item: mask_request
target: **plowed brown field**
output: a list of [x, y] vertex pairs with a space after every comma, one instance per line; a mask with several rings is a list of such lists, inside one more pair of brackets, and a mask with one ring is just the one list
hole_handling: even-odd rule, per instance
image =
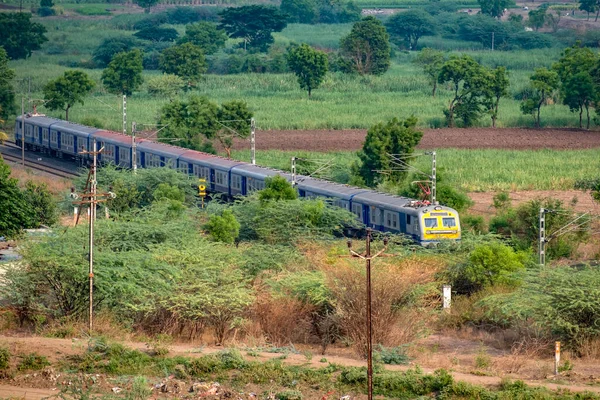
[[[476, 149], [487, 148], [524, 150], [529, 149], [577, 149], [600, 148], [600, 132], [575, 129], [544, 129], [486, 128], [464, 129], [425, 129], [419, 148], [453, 148]], [[261, 150], [275, 149], [280, 150], [301, 150], [325, 152], [330, 151], [351, 151], [361, 149], [367, 130], [359, 129], [353, 130], [305, 130], [260, 131], [256, 132], [256, 149]], [[237, 140], [234, 145], [234, 149], [248, 149], [248, 140]]]

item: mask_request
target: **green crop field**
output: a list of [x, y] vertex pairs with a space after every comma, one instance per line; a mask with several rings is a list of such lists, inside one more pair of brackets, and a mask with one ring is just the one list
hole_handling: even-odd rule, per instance
[[[437, 149], [437, 164], [441, 180], [463, 190], [471, 192], [481, 192], [507, 190], [571, 190], [576, 180], [597, 176], [600, 166], [598, 150], [535, 150], [528, 151], [485, 149], [478, 150], [466, 149]], [[316, 162], [303, 164], [308, 171], [312, 171], [324, 162], [330, 161], [332, 165], [325, 177], [344, 183], [350, 178], [349, 173], [351, 164], [358, 159], [354, 152], [313, 153], [309, 152], [290, 152], [271, 150], [257, 152], [257, 164], [289, 171], [292, 156], [315, 161]], [[415, 159], [414, 167], [421, 171], [428, 171], [430, 167], [430, 157], [423, 156]], [[249, 151], [234, 151], [232, 155], [236, 160], [250, 161]]]

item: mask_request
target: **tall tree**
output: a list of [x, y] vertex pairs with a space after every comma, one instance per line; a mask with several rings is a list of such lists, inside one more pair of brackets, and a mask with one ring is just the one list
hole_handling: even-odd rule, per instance
[[449, 128], [454, 126], [456, 116], [460, 117], [466, 126], [471, 125], [479, 116], [486, 99], [485, 94], [489, 87], [489, 72], [471, 57], [466, 55], [459, 57], [453, 56], [443, 65], [438, 78], [438, 83], [450, 83], [453, 88], [453, 97], [449, 104], [448, 109], [444, 111]]
[[[385, 123], [379, 123], [369, 128], [362, 150], [358, 154], [361, 163], [353, 166], [354, 172], [359, 176], [366, 185], [372, 187], [384, 181], [384, 179], [394, 182], [399, 182], [405, 178], [407, 172], [399, 171], [393, 165], [391, 155], [409, 155], [413, 153], [414, 149], [419, 143], [422, 137], [423, 133], [416, 129], [417, 118], [411, 117], [405, 120], [399, 120], [395, 118]], [[381, 171], [388, 171], [383, 175]]]
[[306, 44], [292, 48], [288, 51], [287, 58], [288, 64], [290, 68], [296, 75], [301, 88], [308, 91], [308, 97], [311, 97], [312, 90], [317, 88], [322, 82], [328, 70], [328, 61], [327, 56], [324, 52], [316, 50]]
[[432, 96], [435, 97], [436, 93], [439, 74], [445, 61], [444, 54], [440, 51], [429, 48], [422, 49], [414, 60], [414, 63], [421, 67], [432, 85]]
[[33, 226], [34, 222], [34, 218], [33, 211], [30, 204], [26, 200], [24, 195], [19, 188], [17, 180], [10, 177], [11, 170], [0, 155], [0, 208], [3, 212], [0, 212], [0, 236], [12, 237], [18, 234], [23, 228], [29, 228]]
[[253, 115], [244, 101], [233, 100], [222, 104], [217, 113], [219, 129], [215, 133], [216, 138], [227, 153], [227, 157], [231, 159], [231, 150], [234, 138], [239, 138], [246, 139], [250, 134], [251, 119]]
[[112, 60], [116, 54], [130, 51], [140, 44], [135, 38], [128, 36], [123, 37], [105, 38], [101, 43], [94, 51], [92, 55], [92, 60], [96, 63], [98, 67], [105, 68]]
[[221, 127], [218, 123], [218, 114], [219, 110], [218, 106], [210, 101], [205, 97], [201, 97], [193, 95], [189, 98], [187, 102], [176, 99], [162, 107], [159, 118], [158, 125], [166, 127], [158, 133], [160, 138], [175, 138], [179, 139], [178, 145], [184, 147], [197, 150], [204, 149], [204, 138], [210, 139], [214, 138], [215, 134]]
[[566, 48], [561, 54], [561, 56], [557, 62], [552, 65], [552, 69], [557, 72], [559, 77], [562, 82], [566, 82], [568, 78], [582, 72], [590, 72], [600, 59], [590, 48], [581, 46], [580, 43], [577, 43], [571, 47]]
[[209, 55], [217, 52], [220, 48], [224, 47], [228, 37], [225, 31], [221, 29], [218, 29], [216, 24], [209, 22], [200, 22], [192, 24], [186, 25], [186, 34], [179, 40], [179, 44], [187, 43], [191, 43], [203, 49], [204, 54]]
[[0, 46], [0, 119], [7, 119], [9, 115], [13, 113], [15, 105], [15, 99], [14, 88], [12, 82], [16, 75], [14, 70], [8, 67], [8, 62], [9, 60], [6, 51]]
[[72, 106], [77, 103], [84, 104], [84, 98], [95, 86], [95, 82], [89, 78], [87, 74], [81, 71], [67, 71], [60, 77], [47, 83], [43, 90], [46, 107], [51, 110], [65, 110], [65, 119], [69, 121], [69, 111]]
[[523, 113], [532, 115], [534, 119], [536, 127], [540, 128], [540, 113], [541, 107], [545, 104], [547, 100], [559, 86], [559, 77], [556, 72], [545, 68], [538, 68], [530, 78], [530, 86], [533, 92], [532, 96], [521, 103], [520, 108]]
[[185, 43], [180, 45], [170, 47], [162, 51], [159, 62], [160, 70], [168, 74], [174, 74], [180, 77], [186, 81], [189, 89], [200, 79], [202, 75], [207, 69], [205, 57], [201, 48], [191, 43]]
[[131, 95], [142, 84], [143, 80], [142, 74], [143, 68], [143, 63], [142, 52], [138, 48], [128, 52], [117, 53], [102, 74], [102, 82], [109, 92], [117, 94]]
[[286, 16], [280, 12], [277, 8], [271, 6], [253, 5], [238, 7], [231, 7], [227, 8], [219, 14], [221, 17], [220, 28], [225, 30], [230, 37], [235, 38], [240, 38], [244, 40], [242, 46], [245, 48], [266, 52], [274, 40], [272, 36], [272, 32], [279, 32], [287, 26]]
[[397, 44], [403, 41], [408, 49], [413, 50], [417, 50], [418, 40], [423, 36], [431, 35], [435, 34], [435, 28], [436, 24], [432, 17], [428, 13], [421, 9], [416, 9], [403, 12], [401, 12], [394, 15], [385, 23], [392, 40]]
[[315, 0], [282, 0], [281, 2], [280, 9], [281, 13], [287, 15], [288, 22], [293, 23], [311, 24], [315, 22], [318, 16], [317, 3]]
[[158, 4], [159, 0], [134, 0], [135, 3], [139, 6], [144, 9], [145, 13], [150, 13], [152, 7]]
[[42, 44], [48, 41], [45, 35], [46, 29], [42, 24], [31, 22], [31, 14], [27, 13], [1, 12], [0, 15], [0, 47], [4, 48], [7, 54], [10, 59], [18, 59], [30, 57], [32, 51], [40, 49]]
[[589, 109], [598, 99], [595, 85], [589, 72], [580, 72], [572, 76], [562, 83], [561, 91], [564, 104], [568, 105], [572, 112], [579, 111], [579, 125], [582, 129], [582, 117], [583, 111], [585, 108], [587, 119], [586, 129], [590, 129], [590, 116]]
[[546, 12], [546, 8], [541, 7], [537, 9], [529, 11], [528, 16], [529, 16], [528, 23], [529, 26], [537, 31], [544, 26], [547, 17]]
[[558, 31], [561, 18], [561, 11], [556, 9], [554, 13], [550, 13], [546, 15], [546, 21], [547, 25], [551, 27], [553, 33], [555, 33]]
[[515, 3], [511, 0], [477, 0], [481, 8], [481, 13], [492, 16], [492, 17], [500, 19], [504, 14], [504, 10]]
[[350, 62], [354, 70], [360, 74], [367, 74], [380, 75], [386, 72], [390, 65], [390, 51], [389, 36], [384, 26], [379, 20], [371, 16], [369, 16], [354, 24], [350, 33], [341, 39], [340, 44], [340, 49], [342, 56]]
[[500, 98], [508, 96], [508, 88], [510, 84], [506, 67], [500, 66], [490, 72], [488, 86], [486, 93], [487, 105], [492, 121], [492, 127], [496, 128], [496, 122], [498, 117]]
[[[580, 0], [580, 2], [579, 9], [583, 11], [587, 12], [588, 18], [587, 16], [588, 21], [590, 17], [590, 13], [596, 13], [600, 11], [600, 6], [599, 8], [598, 0]], [[596, 16], [596, 21], [598, 17], [599, 16]]]

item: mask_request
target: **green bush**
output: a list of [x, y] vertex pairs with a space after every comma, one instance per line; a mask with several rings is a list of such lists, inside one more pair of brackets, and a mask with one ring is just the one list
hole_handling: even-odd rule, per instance
[[0, 371], [2, 371], [7, 370], [10, 366], [10, 361], [11, 355], [8, 349], [3, 347], [0, 347]]
[[449, 268], [448, 273], [450, 279], [454, 290], [462, 294], [469, 294], [490, 286], [498, 284], [507, 285], [516, 285], [519, 281], [515, 273], [524, 269], [523, 258], [524, 256], [515, 252], [511, 247], [495, 242], [478, 246], [469, 254], [468, 261], [453, 265]]
[[259, 192], [259, 199], [262, 201], [268, 201], [293, 200], [298, 197], [297, 193], [290, 183], [283, 177], [277, 175], [273, 177], [265, 179], [265, 188]]
[[25, 355], [22, 360], [18, 365], [17, 368], [19, 371], [36, 370], [40, 370], [50, 365], [50, 363], [45, 356], [38, 355], [37, 353], [30, 353], [32, 354]]
[[80, 124], [91, 127], [94, 127], [100, 129], [104, 129], [105, 127], [103, 122], [98, 118], [91, 116], [87, 116], [80, 120]]
[[301, 392], [297, 390], [284, 390], [286, 391], [278, 392], [274, 397], [278, 400], [302, 400], [303, 396]]
[[486, 226], [485, 221], [483, 217], [470, 214], [462, 214], [460, 217], [461, 229], [464, 231], [470, 231], [474, 233], [486, 233]]
[[240, 224], [235, 217], [233, 213], [230, 209], [224, 209], [221, 215], [212, 215], [205, 227], [212, 240], [219, 242], [232, 243], [238, 238], [240, 231]]
[[409, 362], [409, 358], [406, 352], [406, 347], [404, 346], [389, 348], [379, 345], [379, 349], [374, 353], [374, 358], [379, 361], [385, 364], [394, 365], [407, 365]]

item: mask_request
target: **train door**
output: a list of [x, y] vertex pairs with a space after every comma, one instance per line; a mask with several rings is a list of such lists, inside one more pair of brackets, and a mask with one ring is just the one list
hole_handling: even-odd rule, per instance
[[38, 127], [38, 144], [40, 144], [40, 146], [43, 142], [42, 131], [42, 127]]
[[244, 176], [242, 176], [241, 179], [241, 194], [244, 196], [248, 195], [247, 194], [247, 178]]
[[369, 226], [370, 220], [370, 207], [367, 205], [362, 205], [363, 211], [363, 220], [362, 222], [367, 226]]
[[215, 191], [215, 170], [211, 168], [210, 171], [210, 187], [211, 191]]
[[399, 218], [400, 232], [405, 233], [407, 233], [407, 226], [406, 222], [407, 214], [403, 213], [399, 213]]
[[299, 193], [299, 197], [306, 197], [306, 193], [305, 190], [301, 189], [298, 190]]
[[73, 152], [77, 157], [78, 149], [78, 140], [79, 138], [75, 135], [73, 135]]
[[114, 161], [116, 166], [119, 166], [120, 159], [119, 155], [120, 157], [119, 151], [119, 147], [115, 145], [114, 148]]

